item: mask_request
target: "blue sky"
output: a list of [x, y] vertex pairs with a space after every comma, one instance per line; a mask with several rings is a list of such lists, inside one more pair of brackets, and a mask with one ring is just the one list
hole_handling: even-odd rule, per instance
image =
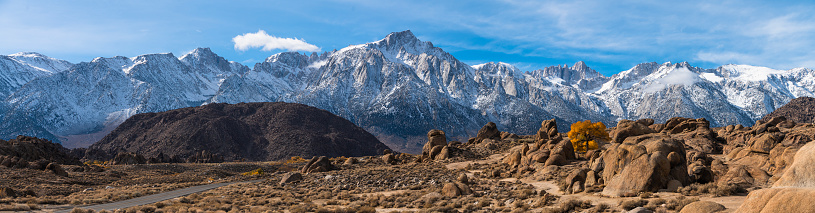
[[[0, 56], [29, 50], [73, 62], [89, 61], [96, 57], [133, 56], [150, 53], [171, 52], [179, 56], [197, 47], [209, 47], [222, 57], [251, 66], [275, 53], [292, 50], [315, 50], [326, 51], [378, 40], [392, 32], [410, 29], [420, 40], [429, 41], [470, 65], [492, 61], [504, 61], [527, 71], [554, 65], [586, 61], [588, 65], [608, 76], [643, 62], [687, 61], [696, 67], [713, 68], [723, 64], [747, 64], [782, 69], [801, 67], [815, 68], [815, 4], [803, 1], [540, 1], [225, 1], [12, 1], [0, 0]], [[236, 46], [235, 38], [249, 33], [254, 39], [244, 39], [242, 47]]]

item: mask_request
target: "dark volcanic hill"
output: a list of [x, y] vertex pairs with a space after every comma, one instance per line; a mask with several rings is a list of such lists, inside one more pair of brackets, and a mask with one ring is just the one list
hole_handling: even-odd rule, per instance
[[766, 122], [773, 118], [773, 117], [784, 116], [787, 120], [791, 120], [797, 123], [815, 123], [815, 98], [809, 97], [801, 97], [791, 100], [790, 102], [767, 115], [760, 120]]
[[277, 102], [264, 103], [212, 104], [196, 107], [184, 108], [157, 113], [145, 113], [132, 116], [101, 140], [89, 147], [88, 153], [106, 153], [108, 159], [119, 152], [135, 152], [148, 157], [158, 157], [163, 154], [167, 156], [184, 158], [205, 150], [220, 156], [227, 160], [247, 159], [255, 161], [276, 160], [297, 156], [308, 158], [312, 156], [359, 156], [380, 154], [388, 147], [371, 134], [347, 120], [327, 111], [301, 104]]
[[60, 144], [51, 142], [51, 141], [34, 137], [24, 136], [21, 135], [7, 141], [5, 140], [0, 140], [0, 156], [13, 157], [19, 158], [25, 161], [47, 160], [51, 162], [55, 162], [61, 164], [69, 164], [78, 165], [82, 163], [75, 157], [68, 154], [69, 150], [61, 146]]

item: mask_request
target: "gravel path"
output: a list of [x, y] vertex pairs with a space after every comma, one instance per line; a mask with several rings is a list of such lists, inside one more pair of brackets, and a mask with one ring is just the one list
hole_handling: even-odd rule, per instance
[[[177, 190], [130, 199], [111, 203], [80, 207], [86, 209], [92, 209], [97, 211], [104, 210], [109, 210], [122, 209], [135, 206], [150, 204], [199, 192], [201, 192], [228, 185], [242, 183], [254, 183], [262, 181], [266, 179], [258, 179], [260, 180], [245, 181], [241, 182], [219, 183], [205, 185], [195, 186]], [[73, 209], [61, 209], [54, 212], [61, 213], [68, 213]]]

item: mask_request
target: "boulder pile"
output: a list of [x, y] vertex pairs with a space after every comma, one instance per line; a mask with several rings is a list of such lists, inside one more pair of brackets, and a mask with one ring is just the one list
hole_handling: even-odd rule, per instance
[[603, 161], [602, 178], [607, 184], [603, 190], [602, 194], [615, 197], [624, 196], [636, 196], [639, 192], [656, 191], [668, 188], [669, 182], [677, 182], [683, 185], [687, 185], [691, 182], [687, 170], [686, 155], [684, 145], [681, 140], [674, 139], [665, 134], [653, 133], [650, 134], [626, 138], [623, 143], [611, 145], [601, 157]]
[[809, 200], [815, 201], [815, 166], [815, 143], [810, 142], [803, 146], [794, 156], [794, 162], [785, 171], [778, 181], [773, 184], [772, 188], [761, 189], [750, 192], [745, 201], [736, 212], [815, 212], [815, 206]]

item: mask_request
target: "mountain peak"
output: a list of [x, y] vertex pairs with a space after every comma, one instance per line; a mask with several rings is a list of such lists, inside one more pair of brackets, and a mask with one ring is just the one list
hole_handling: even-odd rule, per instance
[[388, 41], [407, 41], [405, 42], [414, 41], [418, 41], [418, 37], [417, 39], [414, 34], [409, 30], [404, 30], [406, 31], [397, 32], [393, 32], [386, 36], [384, 40], [387, 42]]
[[193, 50], [178, 59], [183, 60], [188, 57], [199, 58], [197, 59], [208, 58], [216, 58], [220, 57], [209, 48], [208, 47], [204, 48], [200, 47]]
[[507, 63], [501, 62], [490, 62], [471, 66], [474, 70], [484, 71], [490, 74], [498, 74], [508, 76], [518, 77], [521, 73], [519, 69], [512, 65]]
[[9, 56], [14, 57], [35, 57], [50, 58], [46, 56], [36, 52], [20, 52], [18, 53], [17, 53], [9, 55]]
[[[388, 49], [397, 49], [403, 47], [410, 47], [424, 45], [422, 41], [421, 41], [409, 30], [398, 32], [393, 32], [389, 34], [381, 40], [373, 43], [378, 45], [383, 46]], [[423, 42], [425, 43], [429, 44], [429, 42]]]
[[591, 79], [602, 76], [600, 73], [594, 70], [589, 67], [583, 61], [579, 61], [571, 68], [566, 65], [551, 66], [540, 70], [536, 70], [532, 72], [535, 76], [545, 77], [550, 76], [559, 78], [564, 80], [570, 84], [574, 84], [583, 79]]
[[203, 55], [215, 55], [215, 53], [211, 51], [212, 50], [208, 47], [200, 47], [195, 49], [191, 52], [191, 53]]

